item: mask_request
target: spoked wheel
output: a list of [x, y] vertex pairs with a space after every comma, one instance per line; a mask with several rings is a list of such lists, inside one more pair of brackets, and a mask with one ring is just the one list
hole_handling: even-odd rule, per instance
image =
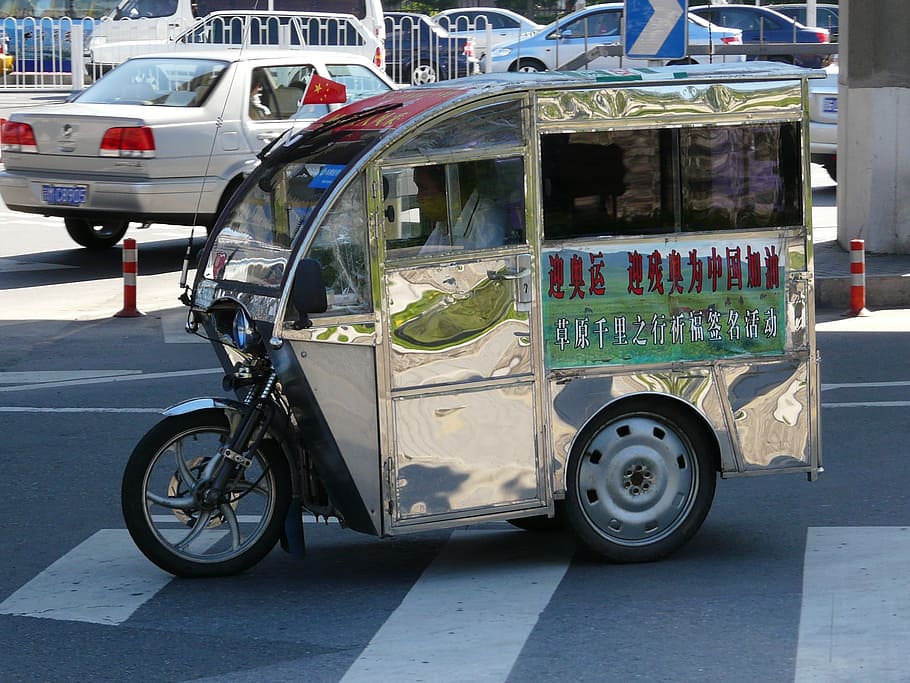
[[437, 66], [430, 62], [422, 62], [412, 68], [410, 81], [412, 85], [419, 85], [438, 82], [439, 78], [439, 71]]
[[546, 71], [547, 69], [546, 65], [535, 59], [521, 59], [515, 67], [515, 71], [526, 73], [534, 73]]
[[111, 247], [117, 244], [127, 231], [129, 225], [128, 221], [109, 221], [96, 225], [84, 219], [68, 218], [64, 220], [67, 232], [74, 241], [84, 247], [91, 249], [102, 249]]
[[223, 412], [216, 408], [165, 418], [140, 440], [127, 463], [122, 482], [122, 510], [127, 527], [134, 541], [147, 558], [166, 571], [182, 577], [210, 577], [234, 574], [250, 567], [264, 557], [274, 546], [279, 538], [290, 499], [290, 477], [287, 462], [279, 449], [266, 440], [252, 458], [252, 464], [234, 477], [219, 500], [211, 504], [203, 502], [200, 479], [212, 457], [227, 440], [229, 426]]
[[635, 402], [620, 412], [609, 413], [585, 430], [569, 460], [567, 468], [567, 513], [572, 527], [581, 540], [594, 551], [614, 562], [643, 562], [657, 560], [679, 548], [697, 532], [709, 511], [715, 491], [715, 476], [712, 446], [686, 415], [669, 407], [649, 408], [642, 402]]

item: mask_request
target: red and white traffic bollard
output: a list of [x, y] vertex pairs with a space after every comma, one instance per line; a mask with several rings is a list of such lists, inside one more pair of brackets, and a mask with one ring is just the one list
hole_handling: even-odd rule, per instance
[[850, 271], [851, 275], [850, 308], [848, 315], [859, 316], [866, 316], [870, 313], [866, 308], [864, 240], [860, 239], [852, 239], [850, 243]]
[[113, 316], [116, 317], [137, 317], [145, 315], [137, 309], [137, 276], [138, 272], [137, 253], [137, 244], [135, 239], [128, 238], [123, 240], [123, 308]]

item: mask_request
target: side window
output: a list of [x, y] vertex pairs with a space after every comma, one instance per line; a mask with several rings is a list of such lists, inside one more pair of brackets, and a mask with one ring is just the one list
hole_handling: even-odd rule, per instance
[[554, 240], [586, 236], [635, 235], [756, 228], [774, 228], [797, 225], [802, 222], [800, 129], [797, 123], [748, 125], [545, 134], [541, 138], [541, 183], [545, 240]]
[[522, 157], [412, 167], [383, 171], [385, 237], [387, 255], [390, 259], [493, 248], [525, 242], [524, 162]]
[[255, 68], [252, 72], [250, 89], [249, 116], [255, 120], [285, 120], [294, 117], [317, 118], [329, 112], [328, 106], [321, 104], [306, 105], [301, 108], [301, 102], [310, 78], [315, 69], [310, 65], [287, 65]]
[[334, 205], [320, 225], [312, 243], [305, 256], [317, 260], [322, 266], [328, 305], [326, 315], [339, 315], [368, 312], [371, 306], [369, 268], [367, 256], [367, 226], [363, 181], [356, 181], [337, 198]]

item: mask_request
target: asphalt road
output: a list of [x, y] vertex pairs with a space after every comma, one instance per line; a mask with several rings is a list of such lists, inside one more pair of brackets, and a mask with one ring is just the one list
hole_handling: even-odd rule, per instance
[[99, 255], [75, 248], [55, 222], [0, 210], [0, 452], [4, 457], [5, 493], [0, 502], [0, 679], [7, 681], [657, 681], [903, 681], [910, 666], [906, 645], [910, 632], [910, 506], [907, 499], [910, 386], [910, 311], [884, 311], [851, 320], [825, 311], [818, 327], [823, 387], [822, 431], [826, 472], [814, 484], [796, 475], [720, 481], [711, 513], [695, 540], [667, 561], [618, 567], [593, 561], [562, 535], [536, 535], [501, 524], [381, 540], [329, 525], [307, 524], [308, 557], [300, 563], [277, 550], [245, 575], [215, 581], [172, 580], [140, 557], [125, 533], [119, 509], [119, 479], [131, 448], [163, 407], [186, 398], [220, 392], [220, 375], [210, 347], [180, 332], [177, 279], [188, 231], [159, 227], [140, 233], [140, 307], [147, 315], [135, 318], [112, 318], [120, 307], [119, 250]]

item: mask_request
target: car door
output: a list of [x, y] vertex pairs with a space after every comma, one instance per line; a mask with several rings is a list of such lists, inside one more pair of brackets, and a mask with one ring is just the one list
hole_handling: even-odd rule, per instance
[[[563, 25], [547, 37], [553, 44], [550, 54], [549, 68], [558, 69], [575, 59], [580, 57], [596, 46], [617, 44], [621, 42], [621, 15], [619, 10], [606, 10], [587, 13]], [[620, 65], [620, 58], [611, 56], [599, 56], [587, 63], [587, 68], [613, 68]], [[624, 64], [630, 64], [627, 60]]]

